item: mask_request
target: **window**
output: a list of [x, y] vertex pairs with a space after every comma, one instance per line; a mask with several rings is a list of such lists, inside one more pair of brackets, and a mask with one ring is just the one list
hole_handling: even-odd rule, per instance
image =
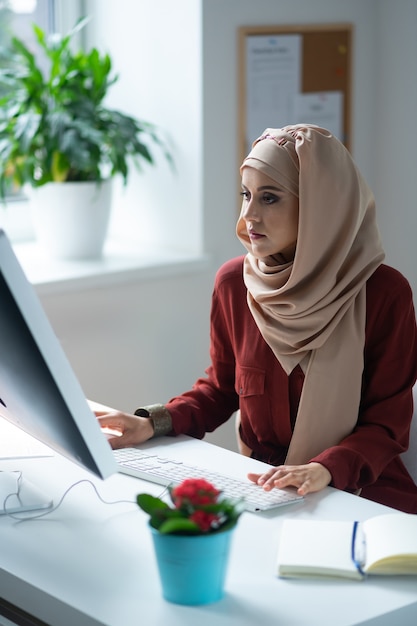
[[[202, 155], [203, 122], [202, 91], [201, 19], [199, 3], [187, 2], [179, 11], [177, 4], [166, 0], [151, 3], [122, 0], [121, 4], [112, 0], [54, 0], [56, 32], [67, 33], [80, 16], [92, 17], [79, 43], [110, 53], [114, 71], [120, 78], [107, 100], [108, 106], [156, 124], [166, 132], [174, 149], [175, 169], [174, 173], [157, 152], [157, 167], [144, 169], [141, 173], [132, 166], [126, 188], [118, 176], [113, 189], [112, 216], [104, 259], [100, 270], [102, 274], [116, 271], [128, 264], [132, 267], [166, 266], [179, 257], [187, 261], [202, 258], [204, 241], [204, 209]], [[16, 202], [5, 211], [0, 204], [0, 223], [16, 245], [14, 249], [28, 260], [23, 266], [30, 269], [30, 281], [38, 283], [49, 281], [59, 283], [57, 264], [49, 264], [38, 280], [41, 251], [31, 233], [30, 202]], [[89, 270], [77, 263], [73, 270], [79, 274]], [[161, 2], [164, 6], [164, 20], [160, 20]], [[178, 32], [188, 32], [187, 38], [178, 38]], [[4, 226], [6, 219], [13, 220], [13, 227]], [[157, 39], [152, 25], [159, 23]], [[232, 229], [234, 225], [234, 214], [231, 210]]]
[[[36, 22], [45, 32], [53, 32], [69, 25], [73, 25], [80, 14], [78, 1], [69, 3], [64, 0], [0, 0], [0, 47], [7, 49], [10, 39], [14, 35], [26, 41], [30, 47], [31, 42], [35, 43], [35, 37], [32, 26]], [[5, 229], [9, 237], [14, 241], [30, 240], [33, 236], [28, 203], [23, 193], [18, 190], [11, 193], [7, 200], [7, 205], [0, 205], [0, 227]], [[6, 62], [3, 57], [2, 64]]]

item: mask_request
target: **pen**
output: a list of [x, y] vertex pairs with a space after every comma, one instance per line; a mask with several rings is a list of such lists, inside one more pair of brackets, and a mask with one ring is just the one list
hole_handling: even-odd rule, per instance
[[366, 539], [364, 533], [360, 524], [358, 521], [355, 521], [353, 527], [352, 536], [351, 553], [351, 557], [353, 562], [359, 573], [363, 576], [367, 575], [362, 568], [366, 561]]

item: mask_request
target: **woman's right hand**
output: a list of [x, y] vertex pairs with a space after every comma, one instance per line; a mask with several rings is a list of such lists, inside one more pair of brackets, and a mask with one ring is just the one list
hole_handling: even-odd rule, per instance
[[105, 435], [107, 436], [109, 443], [113, 449], [117, 449], [127, 447], [131, 447], [143, 443], [152, 437], [154, 432], [152, 420], [112, 409], [106, 410], [93, 410]]

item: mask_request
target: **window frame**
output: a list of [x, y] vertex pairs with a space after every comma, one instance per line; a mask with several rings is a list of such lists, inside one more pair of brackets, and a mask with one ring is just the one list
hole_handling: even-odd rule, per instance
[[[38, 4], [36, 10], [30, 17], [30, 23], [36, 23], [49, 32], [68, 32], [82, 15], [83, 4], [82, 0], [75, 0], [70, 3], [64, 0], [38, 0]], [[12, 242], [15, 243], [25, 242], [34, 240], [34, 233], [31, 221], [30, 210], [30, 203], [23, 189], [22, 192], [14, 196], [8, 196], [3, 203], [0, 204], [0, 228], [4, 229]], [[20, 32], [16, 31], [16, 35], [20, 36]]]

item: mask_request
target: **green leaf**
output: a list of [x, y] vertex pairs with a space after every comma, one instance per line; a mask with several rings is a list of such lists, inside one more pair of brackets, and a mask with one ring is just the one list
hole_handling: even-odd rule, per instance
[[41, 116], [37, 114], [27, 113], [21, 115], [17, 118], [14, 131], [16, 138], [20, 140], [21, 144], [22, 150], [26, 152], [30, 150], [30, 145], [33, 139], [39, 128], [41, 120]]
[[159, 498], [157, 498], [149, 494], [138, 494], [137, 497], [137, 503], [140, 508], [146, 513], [152, 516], [154, 512], [158, 510], [164, 510], [168, 509], [169, 511], [169, 506], [163, 501]]
[[202, 532], [198, 525], [191, 520], [179, 517], [168, 519], [161, 524], [158, 529], [162, 534], [198, 534]]
[[45, 33], [38, 25], [34, 24], [33, 27], [34, 32], [37, 40], [43, 49], [45, 49], [46, 45], [46, 38]]

